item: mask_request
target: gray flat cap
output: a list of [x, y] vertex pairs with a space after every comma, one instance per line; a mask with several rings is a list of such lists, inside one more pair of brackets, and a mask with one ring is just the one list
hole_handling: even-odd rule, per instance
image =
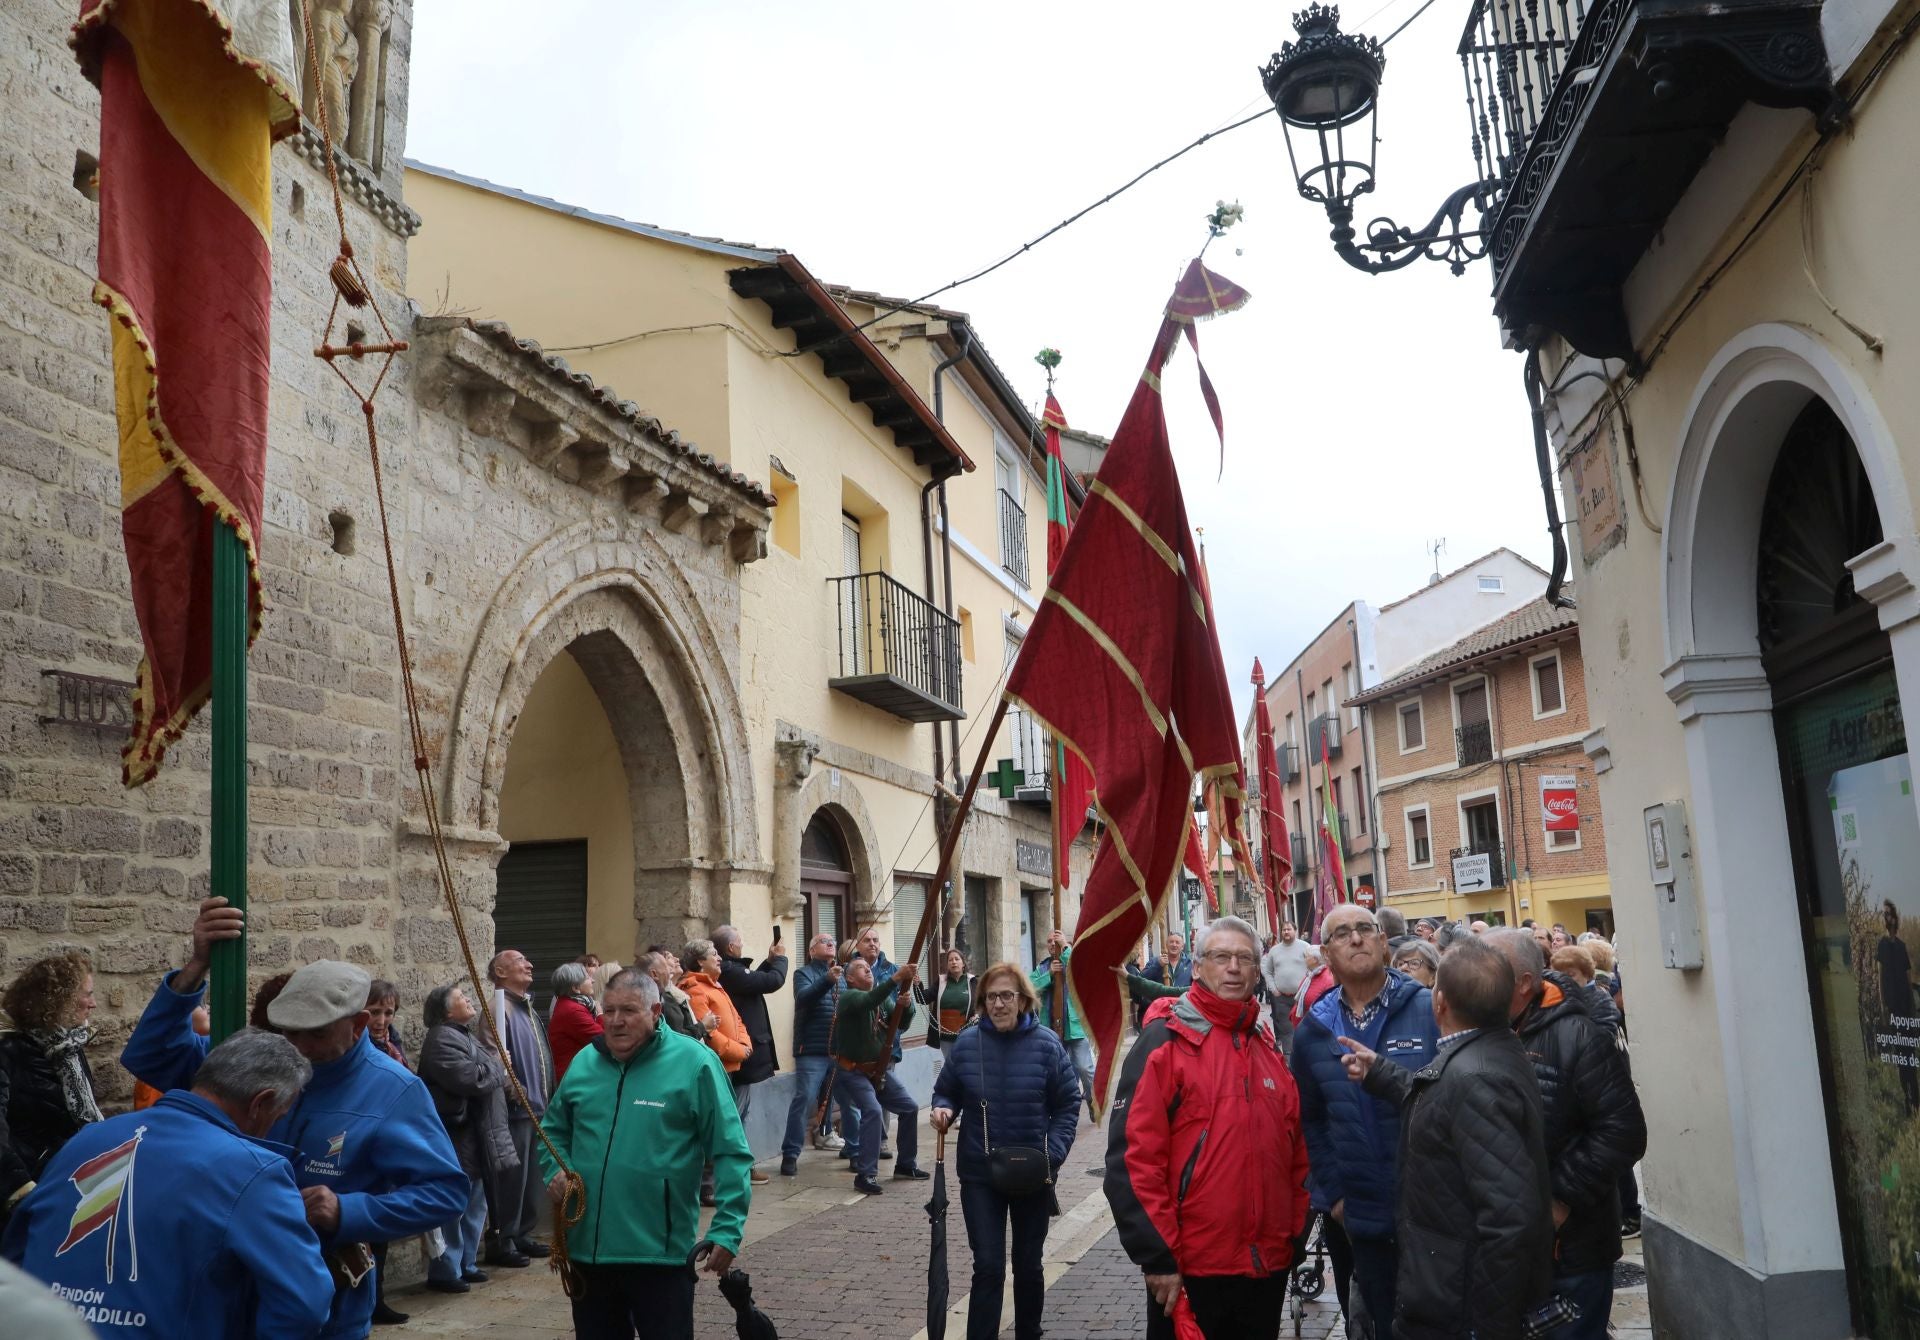
[[323, 1027], [356, 1014], [365, 1008], [371, 987], [371, 977], [359, 967], [341, 961], [319, 960], [298, 969], [267, 1009], [269, 1022], [278, 1029], [307, 1029]]

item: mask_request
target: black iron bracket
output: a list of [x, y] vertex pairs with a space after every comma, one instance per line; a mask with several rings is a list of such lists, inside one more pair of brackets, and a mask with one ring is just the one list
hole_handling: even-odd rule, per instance
[[[1464, 186], [1448, 196], [1424, 228], [1412, 231], [1383, 216], [1368, 222], [1365, 241], [1356, 241], [1350, 203], [1329, 202], [1326, 208], [1336, 253], [1352, 267], [1374, 274], [1396, 271], [1422, 258], [1445, 262], [1456, 276], [1463, 274], [1467, 264], [1488, 254], [1487, 216], [1493, 205], [1501, 183], [1490, 178]], [[1462, 226], [1468, 204], [1474, 205], [1480, 224], [1469, 229]]]

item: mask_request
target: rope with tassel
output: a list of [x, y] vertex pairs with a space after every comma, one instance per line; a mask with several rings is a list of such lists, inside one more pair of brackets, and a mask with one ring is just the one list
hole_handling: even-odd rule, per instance
[[[582, 1282], [567, 1250], [568, 1230], [582, 1221], [586, 1205], [585, 1181], [566, 1161], [543, 1130], [513, 1068], [489, 990], [480, 973], [463, 918], [446, 849], [405, 625], [382, 475], [374, 402], [398, 354], [408, 351], [408, 341], [396, 339], [358, 261], [348, 235], [333, 136], [324, 97], [315, 101], [338, 232], [338, 253], [328, 272], [335, 291], [321, 343], [314, 352], [357, 398], [365, 423], [417, 790], [431, 842], [441, 890], [485, 1026], [502, 1061], [512, 1095], [532, 1123], [534, 1133], [565, 1178], [565, 1191], [555, 1214], [550, 1268], [559, 1275], [567, 1297], [577, 1297]], [[337, 346], [331, 340], [342, 303], [353, 309], [371, 309], [384, 337], [380, 342], [356, 340]], [[342, 358], [359, 362], [369, 357], [385, 357], [372, 385], [363, 392], [341, 366]], [[320, 69], [310, 0], [300, 0], [309, 68]]]

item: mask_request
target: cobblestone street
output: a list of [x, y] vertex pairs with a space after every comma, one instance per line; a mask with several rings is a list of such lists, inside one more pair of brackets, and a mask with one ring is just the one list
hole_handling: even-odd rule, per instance
[[[775, 1321], [783, 1340], [925, 1340], [928, 1183], [885, 1182], [886, 1195], [871, 1199], [852, 1193], [843, 1160], [811, 1150], [802, 1158], [800, 1176], [757, 1187], [740, 1265], [753, 1279], [757, 1304]], [[1138, 1271], [1121, 1251], [1095, 1170], [1105, 1150], [1104, 1132], [1085, 1122], [1060, 1182], [1063, 1214], [1052, 1223], [1046, 1254], [1049, 1338], [1143, 1335], [1146, 1299]], [[555, 1275], [537, 1267], [525, 1270], [494, 1270], [492, 1280], [463, 1296], [447, 1297], [416, 1286], [396, 1291], [389, 1300], [413, 1317], [408, 1327], [381, 1335], [513, 1335], [519, 1340], [554, 1340], [572, 1335], [568, 1306]], [[949, 1337], [964, 1337], [971, 1264], [952, 1169], [948, 1172]], [[733, 1313], [710, 1282], [699, 1289], [699, 1337], [731, 1337]], [[1300, 1335], [1315, 1340], [1330, 1335], [1338, 1314], [1330, 1301], [1308, 1305]], [[1003, 1333], [1012, 1334], [1011, 1296], [1003, 1302]], [[923, 1127], [921, 1149], [932, 1150], [931, 1134]]]

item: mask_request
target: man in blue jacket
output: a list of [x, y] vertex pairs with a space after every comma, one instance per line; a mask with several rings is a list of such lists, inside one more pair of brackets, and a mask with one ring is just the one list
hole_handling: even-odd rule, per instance
[[1310, 1163], [1309, 1188], [1313, 1208], [1326, 1214], [1352, 1244], [1352, 1272], [1379, 1340], [1392, 1340], [1397, 1259], [1394, 1225], [1400, 1114], [1393, 1106], [1349, 1082], [1337, 1039], [1345, 1036], [1415, 1072], [1436, 1056], [1438, 1035], [1429, 988], [1388, 967], [1388, 940], [1369, 909], [1346, 903], [1329, 912], [1322, 925], [1322, 950], [1338, 986], [1319, 998], [1296, 1029], [1292, 1059]]
[[1184, 938], [1176, 934], [1165, 938], [1165, 954], [1149, 959], [1140, 974], [1155, 982], [1184, 988], [1191, 986], [1193, 981], [1192, 958], [1186, 954]]
[[[313, 1067], [313, 1078], [288, 1112], [267, 1132], [271, 1139], [294, 1147], [294, 1173], [312, 1225], [334, 1270], [337, 1286], [322, 1340], [362, 1340], [369, 1333], [376, 1294], [367, 1244], [397, 1240], [448, 1222], [464, 1211], [471, 1189], [426, 1088], [416, 1076], [372, 1045], [367, 1035], [369, 976], [355, 965], [323, 960], [298, 969], [268, 1008], [269, 1021]], [[122, 1052], [121, 1064], [137, 1078], [161, 1090], [189, 1087], [204, 1058], [206, 1039], [193, 1034], [189, 1017], [203, 996], [211, 942], [239, 934], [239, 918], [223, 899], [207, 899], [194, 929], [194, 951], [186, 966], [166, 976]]]
[[288, 1110], [313, 1070], [284, 1037], [246, 1029], [214, 1048], [200, 1066], [191, 1092], [175, 1089], [149, 1108], [83, 1127], [60, 1151], [9, 1221], [0, 1253], [42, 1281], [102, 1336], [189, 1335], [207, 1340], [245, 1336], [310, 1337], [326, 1322], [335, 1291], [285, 1151], [257, 1139]]
[[[807, 1123], [822, 1099], [823, 1088], [834, 1069], [829, 1043], [834, 1013], [844, 970], [835, 960], [836, 944], [833, 935], [824, 932], [815, 934], [808, 947], [808, 960], [794, 972], [794, 1018], [795, 1092], [790, 1102], [782, 1148], [781, 1175], [797, 1176], [797, 1160], [805, 1141]], [[848, 1145], [857, 1138], [858, 1114], [843, 1091], [835, 1087]]]

